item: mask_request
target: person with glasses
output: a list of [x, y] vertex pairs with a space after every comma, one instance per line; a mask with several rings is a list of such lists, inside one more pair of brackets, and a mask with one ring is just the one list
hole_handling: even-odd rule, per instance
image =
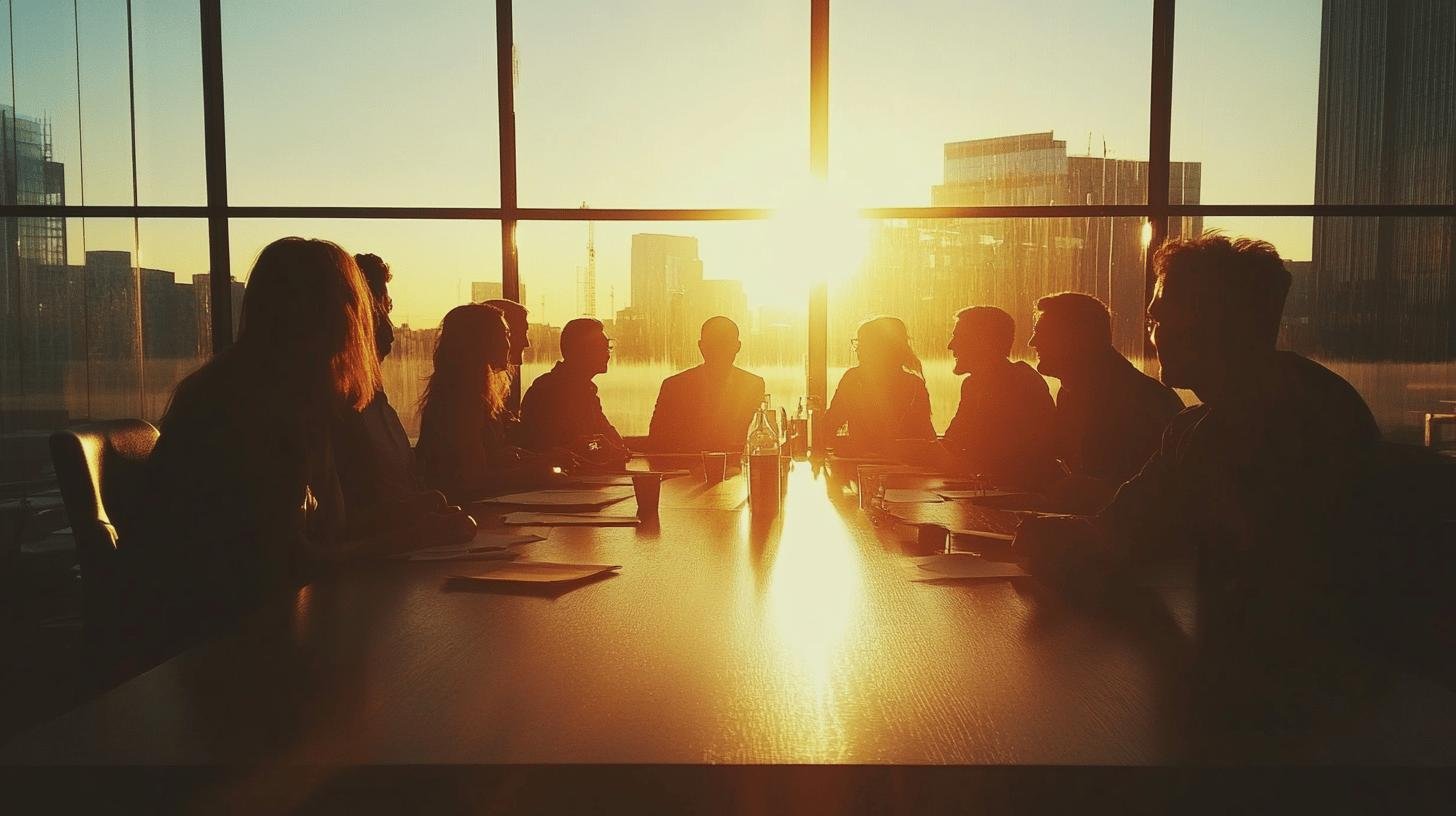
[[825, 419], [825, 431], [832, 435], [847, 426], [847, 435], [833, 446], [840, 456], [876, 456], [892, 454], [898, 439], [934, 440], [935, 432], [931, 418], [931, 407], [921, 362], [910, 345], [907, 328], [901, 319], [889, 316], [879, 316], [861, 323], [850, 346], [859, 363], [845, 372], [837, 387]]
[[565, 323], [560, 338], [561, 360], [549, 371], [537, 377], [523, 397], [521, 409], [520, 440], [523, 446], [534, 451], [565, 449], [589, 463], [607, 465], [624, 463], [630, 454], [621, 436], [605, 415], [593, 379], [608, 370], [613, 345], [600, 321], [592, 318], [578, 318]]
[[648, 445], [655, 452], [734, 451], [744, 446], [750, 423], [764, 396], [764, 379], [733, 365], [742, 347], [738, 325], [726, 316], [715, 316], [702, 323], [698, 345], [704, 363], [663, 380], [650, 424]]
[[1303, 718], [1346, 711], [1339, 697], [1359, 690], [1360, 667], [1376, 663], [1360, 656], [1358, 638], [1386, 613], [1377, 577], [1387, 552], [1371, 555], [1385, 530], [1374, 528], [1371, 488], [1379, 466], [1381, 432], [1361, 396], [1344, 379], [1314, 361], [1276, 347], [1291, 272], [1268, 242], [1215, 235], [1166, 242], [1155, 254], [1155, 290], [1147, 312], [1164, 384], [1192, 390], [1201, 402], [1180, 412], [1165, 429], [1159, 448], [1105, 509], [1092, 518], [1027, 519], [1018, 530], [1011, 549], [1030, 571], [1055, 585], [1084, 583], [1131, 568], [1190, 554], [1197, 563], [1195, 669], [1208, 726], [1236, 739], [1260, 738], [1288, 727], [1304, 733]]

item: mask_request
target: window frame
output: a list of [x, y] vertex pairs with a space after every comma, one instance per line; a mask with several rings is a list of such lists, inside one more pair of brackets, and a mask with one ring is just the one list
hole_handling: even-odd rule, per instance
[[[24, 205], [0, 202], [0, 218], [59, 216], [69, 218], [206, 219], [209, 230], [212, 353], [231, 345], [233, 335], [228, 221], [245, 218], [486, 220], [499, 222], [502, 233], [502, 281], [505, 297], [518, 298], [521, 290], [515, 230], [521, 221], [674, 221], [759, 220], [774, 217], [773, 208], [555, 208], [521, 207], [518, 202], [513, 57], [513, 0], [496, 0], [496, 62], [501, 200], [498, 207], [256, 206], [235, 206], [229, 203], [226, 156], [221, 0], [199, 0], [202, 65], [206, 199], [201, 206], [140, 206], [134, 195], [132, 205]], [[1456, 204], [1169, 204], [1168, 193], [1172, 108], [1175, 0], [1149, 0], [1152, 4], [1148, 196], [1146, 204], [1080, 206], [881, 207], [860, 209], [860, 216], [871, 220], [1081, 217], [1140, 217], [1152, 225], [1145, 269], [1145, 286], [1151, 294], [1153, 252], [1165, 241], [1167, 219], [1182, 216], [1293, 216], [1456, 217]], [[827, 177], [829, 150], [829, 96], [830, 0], [802, 0], [810, 5], [809, 171], [815, 179]], [[809, 394], [822, 396], [827, 295], [820, 289], [811, 296], [809, 305]], [[128, 45], [131, 49], [131, 4], [127, 4]], [[130, 125], [135, 130], [134, 85]]]

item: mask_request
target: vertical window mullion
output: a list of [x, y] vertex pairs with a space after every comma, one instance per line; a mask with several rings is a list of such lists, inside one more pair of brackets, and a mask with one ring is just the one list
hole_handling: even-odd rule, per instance
[[206, 177], [206, 203], [208, 214], [210, 265], [209, 272], [212, 351], [216, 354], [230, 345], [233, 339], [227, 185], [226, 172], [225, 113], [223, 95], [223, 69], [220, 0], [200, 0], [204, 145]]
[[[1150, 86], [1150, 129], [1147, 201], [1151, 234], [1145, 256], [1145, 303], [1150, 300], [1154, 282], [1153, 255], [1166, 238], [1169, 200], [1172, 86], [1175, 0], [1153, 0], [1151, 77]], [[1144, 336], [1144, 354], [1151, 357], [1153, 353], [1149, 337]]]

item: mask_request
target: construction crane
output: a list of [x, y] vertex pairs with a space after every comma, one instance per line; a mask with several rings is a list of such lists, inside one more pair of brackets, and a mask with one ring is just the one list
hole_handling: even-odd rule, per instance
[[[583, 315], [595, 317], [597, 313], [595, 232], [593, 221], [587, 221], [587, 263], [581, 277], [579, 295], [581, 303], [581, 311]], [[587, 202], [583, 201], [579, 208], [584, 210], [589, 209]]]

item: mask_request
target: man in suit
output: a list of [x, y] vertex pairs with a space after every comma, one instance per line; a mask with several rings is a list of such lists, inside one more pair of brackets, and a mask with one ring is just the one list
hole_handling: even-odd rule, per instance
[[734, 451], [744, 446], [749, 425], [764, 396], [764, 379], [733, 365], [741, 348], [739, 327], [728, 317], [716, 316], [705, 321], [701, 328], [698, 346], [703, 359], [702, 364], [669, 377], [662, 383], [651, 421], [648, 442], [651, 450], [663, 452]]

